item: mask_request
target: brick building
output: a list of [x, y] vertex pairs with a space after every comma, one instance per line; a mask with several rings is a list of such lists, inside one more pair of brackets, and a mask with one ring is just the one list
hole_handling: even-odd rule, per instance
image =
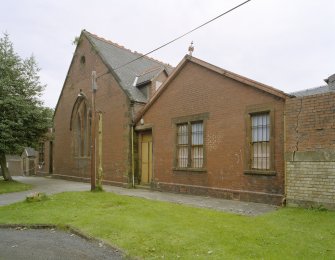
[[326, 80], [327, 85], [320, 87], [294, 93], [295, 97], [287, 100], [286, 105], [286, 164], [286, 171], [287, 179], [286, 184], [287, 202], [289, 205], [312, 206], [322, 206], [335, 209], [335, 74]]
[[[175, 69], [168, 65], [137, 53], [83, 30], [80, 37], [57, 104], [54, 117], [53, 176], [89, 182], [91, 165], [92, 71], [96, 71], [96, 113], [98, 120], [94, 129], [96, 136], [96, 171], [102, 170], [104, 183], [121, 186], [138, 186], [167, 191], [206, 195], [230, 199], [280, 204], [285, 196], [290, 204], [317, 203], [334, 203], [334, 105], [333, 78], [329, 78], [328, 90], [316, 95], [306, 95], [307, 91], [290, 95], [268, 86], [220, 68], [188, 55], [183, 59]], [[284, 154], [286, 157], [286, 175]]]
[[116, 44], [96, 36], [86, 31], [82, 31], [55, 110], [54, 123], [54, 151], [53, 162], [54, 176], [83, 181], [88, 181], [90, 177], [91, 157], [91, 126], [92, 104], [91, 99], [92, 71], [96, 71], [96, 82], [98, 89], [96, 96], [96, 107], [98, 121], [96, 125], [97, 141], [97, 151], [101, 151], [101, 155], [97, 153], [96, 168], [102, 168], [105, 182], [111, 184], [120, 186], [127, 185], [132, 182], [131, 163], [132, 165], [131, 140], [133, 119], [137, 111], [143, 107], [152, 94], [167, 77], [173, 67], [150, 58], [145, 57], [124, 67], [119, 67], [141, 55]]
[[53, 160], [54, 176], [88, 182], [90, 178], [91, 157], [90, 150], [92, 105], [91, 100], [92, 71], [96, 71], [98, 90], [96, 94], [96, 110], [99, 114], [95, 129], [97, 137], [97, 150], [96, 169], [102, 168], [105, 183], [121, 186], [141, 185], [160, 190], [208, 195], [224, 198], [280, 204], [284, 193], [284, 102], [287, 95], [281, 91], [222, 69], [190, 56], [186, 56], [174, 71], [171, 66], [146, 57], [124, 66], [128, 62], [141, 56], [137, 53], [87, 32], [83, 31], [78, 42], [55, 112], [54, 123], [54, 153]]
[[212, 65], [191, 56], [186, 56], [154, 96], [137, 117], [136, 130], [138, 134], [139, 167], [138, 172], [141, 183], [150, 183], [156, 189], [177, 192], [207, 195], [223, 198], [280, 204], [283, 198], [284, 190], [284, 103], [286, 96], [283, 92]]

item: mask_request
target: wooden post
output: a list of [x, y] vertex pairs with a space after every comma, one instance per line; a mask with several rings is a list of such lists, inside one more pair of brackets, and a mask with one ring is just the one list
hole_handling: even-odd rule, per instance
[[95, 112], [95, 97], [97, 88], [96, 87], [96, 72], [92, 70], [92, 104], [91, 123], [91, 149], [91, 191], [94, 191], [96, 188], [96, 159], [95, 153], [96, 147], [95, 149], [96, 144], [96, 140], [95, 135], [96, 135]]
[[99, 159], [98, 176], [98, 185], [97, 183], [98, 188], [102, 190], [102, 182], [103, 176], [102, 159], [102, 128], [103, 124], [102, 119], [102, 112], [99, 112], [98, 135], [98, 141], [99, 145], [98, 149]]

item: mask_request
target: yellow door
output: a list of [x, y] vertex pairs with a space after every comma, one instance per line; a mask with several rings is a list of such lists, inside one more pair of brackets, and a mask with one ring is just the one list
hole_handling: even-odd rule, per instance
[[148, 184], [151, 182], [152, 178], [152, 136], [151, 132], [147, 132], [142, 134], [141, 143], [141, 184]]

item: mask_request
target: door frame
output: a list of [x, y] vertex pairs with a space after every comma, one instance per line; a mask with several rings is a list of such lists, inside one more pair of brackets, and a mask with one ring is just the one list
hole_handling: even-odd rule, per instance
[[[147, 128], [149, 129], [143, 129], [143, 130], [138, 132], [138, 152], [139, 156], [138, 163], [138, 177], [140, 177], [138, 181], [139, 184], [142, 185], [152, 185], [154, 177], [154, 150], [153, 133], [152, 128]], [[146, 134], [150, 134], [151, 136], [151, 165], [148, 167], [151, 167], [151, 177], [150, 174], [150, 169], [149, 172], [149, 179], [148, 183], [142, 183], [142, 157], [142, 136]]]

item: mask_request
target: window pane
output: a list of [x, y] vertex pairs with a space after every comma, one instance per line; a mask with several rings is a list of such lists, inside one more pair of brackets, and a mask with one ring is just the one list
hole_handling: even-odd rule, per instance
[[178, 125], [178, 144], [188, 144], [188, 129], [187, 124], [182, 124], [184, 125]]
[[253, 153], [252, 168], [255, 169], [261, 169], [265, 170], [266, 169], [270, 169], [270, 149], [269, 142], [259, 142], [253, 144]]
[[192, 163], [191, 167], [196, 168], [202, 168], [203, 166], [203, 122], [195, 122], [197, 123], [192, 123], [192, 152], [191, 150], [192, 158]]
[[81, 121], [79, 113], [77, 116], [76, 128], [75, 132], [76, 138], [75, 149], [76, 147], [75, 151], [77, 156], [80, 156], [81, 154]]
[[192, 123], [192, 145], [203, 145], [203, 123], [201, 122], [197, 122], [199, 123]]
[[188, 147], [186, 146], [179, 146], [178, 149], [178, 167], [182, 168], [186, 168], [188, 165]]
[[251, 117], [252, 125], [252, 142], [267, 141], [269, 141], [270, 135], [270, 124], [269, 113], [265, 113], [267, 114], [254, 115]]
[[203, 166], [203, 146], [196, 146], [192, 148], [192, 167], [195, 168], [202, 168]]

